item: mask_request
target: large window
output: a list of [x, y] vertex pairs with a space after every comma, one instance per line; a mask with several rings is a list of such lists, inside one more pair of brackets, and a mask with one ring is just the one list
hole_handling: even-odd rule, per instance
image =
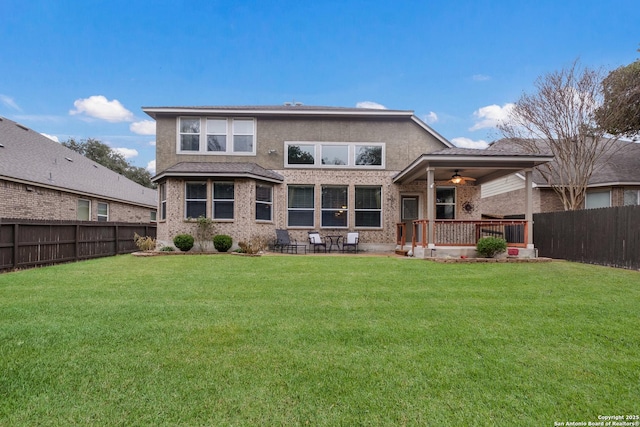
[[160, 211], [160, 220], [166, 220], [166, 216], [167, 212], [166, 209], [167, 205], [166, 188], [166, 183], [164, 183], [159, 185]]
[[382, 224], [381, 190], [381, 186], [355, 186], [355, 227], [367, 227], [380, 228]]
[[78, 200], [77, 209], [77, 219], [83, 221], [89, 221], [91, 218], [91, 208], [90, 210], [91, 203], [89, 200], [81, 199]]
[[178, 153], [221, 154], [248, 155], [255, 155], [256, 151], [255, 136], [255, 120], [251, 118], [245, 119], [185, 117], [179, 117], [178, 122], [179, 134]]
[[455, 219], [455, 210], [456, 206], [455, 199], [455, 188], [449, 187], [441, 187], [436, 189], [436, 219]]
[[107, 222], [109, 219], [109, 207], [108, 203], [99, 202], [97, 205], [97, 220], [101, 222]]
[[292, 185], [288, 187], [288, 197], [287, 204], [288, 208], [287, 213], [287, 225], [290, 227], [314, 227], [314, 186], [310, 185]]
[[207, 188], [206, 182], [186, 182], [186, 200], [185, 217], [188, 218], [196, 219], [202, 216], [206, 216]]
[[234, 219], [234, 182], [215, 182], [213, 185], [213, 219]]
[[321, 226], [329, 228], [346, 228], [348, 225], [348, 186], [322, 186], [322, 222]]
[[256, 220], [267, 221], [272, 221], [273, 195], [273, 187], [270, 185], [256, 184]]
[[296, 167], [331, 168], [335, 167], [354, 168], [369, 168], [380, 169], [384, 168], [384, 143], [343, 143], [337, 142], [333, 143], [307, 142], [286, 142], [285, 147], [287, 154], [285, 167]]
[[596, 208], [611, 207], [611, 198], [610, 191], [606, 190], [607, 191], [588, 191], [586, 195], [585, 204], [585, 209], [592, 209]]

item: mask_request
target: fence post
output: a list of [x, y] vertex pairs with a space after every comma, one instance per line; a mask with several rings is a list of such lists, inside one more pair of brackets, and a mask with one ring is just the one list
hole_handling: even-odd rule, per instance
[[18, 249], [19, 245], [19, 236], [18, 238], [19, 230], [19, 224], [17, 223], [15, 224], [14, 225], [14, 233], [13, 254], [13, 268], [17, 270], [18, 264], [18, 257], [19, 253]]

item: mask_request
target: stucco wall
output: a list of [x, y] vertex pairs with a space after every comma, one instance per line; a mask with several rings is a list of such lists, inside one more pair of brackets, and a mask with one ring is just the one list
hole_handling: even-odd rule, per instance
[[0, 180], [0, 218], [15, 218], [61, 220], [77, 220], [77, 211], [78, 199], [91, 200], [91, 220], [97, 221], [97, 211], [98, 202], [109, 203], [109, 221], [120, 222], [150, 222], [151, 209], [87, 196], [82, 196], [75, 194], [47, 188], [4, 180]]

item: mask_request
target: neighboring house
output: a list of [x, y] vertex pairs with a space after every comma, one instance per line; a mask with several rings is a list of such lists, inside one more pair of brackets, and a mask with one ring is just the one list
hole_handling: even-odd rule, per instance
[[[584, 209], [640, 204], [640, 143], [618, 140], [612, 149], [613, 153], [597, 164], [588, 184]], [[483, 213], [490, 217], [504, 217], [521, 215], [525, 213], [522, 195], [525, 190], [525, 181], [523, 173], [516, 173], [481, 185], [482, 208]], [[533, 209], [534, 213], [565, 210], [559, 197], [539, 172], [535, 168], [532, 176], [534, 184], [533, 195]], [[487, 151], [514, 150], [513, 145], [504, 139], [491, 144]]]
[[155, 220], [157, 205], [157, 191], [144, 187], [60, 144], [26, 127], [0, 116], [0, 218], [129, 222], [149, 222]]
[[[480, 201], [479, 186], [472, 184], [456, 186], [447, 181], [457, 169], [464, 169], [481, 183], [485, 176], [497, 177], [549, 160], [529, 155], [508, 156], [503, 153], [489, 154], [476, 150], [459, 150], [414, 115], [412, 111], [286, 105], [249, 107], [146, 107], [142, 110], [156, 120], [156, 177], [159, 191], [158, 240], [168, 245], [177, 233], [196, 233], [198, 216], [214, 219], [215, 232], [232, 236], [234, 244], [259, 236], [275, 238], [275, 229], [288, 229], [293, 239], [306, 243], [308, 231], [317, 230], [324, 235], [345, 235], [347, 231], [359, 231], [362, 250], [392, 250], [396, 247], [398, 224], [405, 223], [410, 226], [413, 220], [426, 217], [433, 210], [433, 217], [455, 219], [480, 219], [481, 211], [469, 208]], [[428, 188], [428, 179], [434, 180]]]

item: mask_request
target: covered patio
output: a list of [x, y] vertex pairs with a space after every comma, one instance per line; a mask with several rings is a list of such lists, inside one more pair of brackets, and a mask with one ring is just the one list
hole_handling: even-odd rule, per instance
[[[526, 257], [535, 257], [533, 237], [532, 168], [552, 160], [553, 156], [537, 154], [507, 152], [496, 150], [485, 150], [454, 148], [449, 148], [432, 153], [422, 155], [394, 177], [393, 182], [399, 185], [423, 183], [426, 196], [425, 205], [421, 211], [426, 213], [426, 217], [418, 218], [409, 222], [398, 222], [396, 226], [396, 249], [422, 258], [437, 257], [474, 257], [476, 243], [480, 237], [493, 236], [505, 238], [513, 256]], [[480, 186], [485, 183], [517, 172], [522, 172], [526, 180], [524, 219], [482, 219], [483, 213], [470, 204], [460, 205], [461, 200], [454, 200], [458, 211], [469, 213], [465, 219], [460, 219], [456, 214], [454, 218], [443, 218], [442, 212], [437, 212], [437, 189], [447, 187], [462, 188], [479, 196]]]

